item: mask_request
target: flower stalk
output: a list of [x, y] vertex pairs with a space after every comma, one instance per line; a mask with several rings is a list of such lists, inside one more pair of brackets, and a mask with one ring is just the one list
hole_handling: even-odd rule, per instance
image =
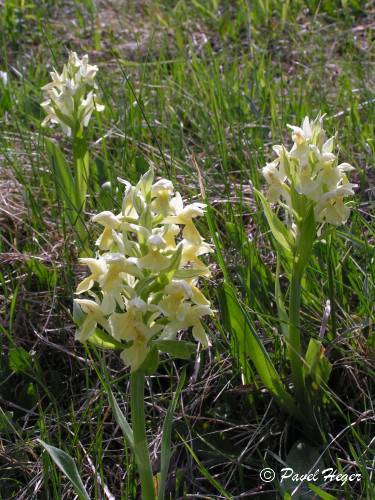
[[148, 449], [146, 431], [146, 427], [144, 407], [144, 395], [145, 375], [143, 371], [139, 370], [131, 373], [131, 417], [134, 440], [134, 452], [140, 480], [143, 500], [155, 500], [155, 491], [152, 471]]
[[[132, 436], [129, 440], [129, 427], [124, 425], [129, 443], [134, 452], [144, 500], [154, 500], [156, 495], [147, 444], [144, 407], [144, 391], [145, 375], [155, 372], [159, 363], [159, 353], [164, 352], [178, 358], [189, 359], [195, 348], [194, 344], [181, 339], [181, 332], [191, 329], [193, 338], [203, 346], [208, 348], [209, 340], [202, 323], [203, 317], [213, 314], [209, 302], [199, 288], [198, 284], [200, 277], [209, 276], [209, 269], [199, 257], [212, 251], [211, 246], [203, 239], [195, 225], [194, 219], [203, 215], [205, 206], [201, 203], [184, 204], [180, 193], [176, 192], [171, 181], [163, 179], [154, 182], [154, 171], [151, 167], [135, 186], [124, 180], [125, 190], [121, 211], [117, 214], [106, 210], [94, 216], [93, 220], [102, 226], [102, 232], [96, 242], [97, 250], [95, 258], [81, 258], [79, 262], [89, 268], [88, 276], [78, 285], [76, 292], [79, 296], [86, 293], [89, 298], [78, 298], [74, 300], [74, 317], [78, 326], [76, 339], [82, 342], [88, 341], [101, 348], [119, 350], [121, 359], [131, 372], [131, 404]], [[158, 496], [162, 495], [170, 456], [169, 446], [162, 446], [162, 475], [164, 479]], [[167, 421], [166, 429], [172, 427]]]
[[293, 266], [290, 288], [289, 309], [289, 321], [288, 336], [289, 336], [287, 345], [291, 367], [292, 377], [296, 389], [296, 393], [299, 400], [304, 400], [305, 388], [302, 369], [303, 367], [301, 345], [300, 318], [301, 292], [301, 281], [302, 277], [295, 263]]

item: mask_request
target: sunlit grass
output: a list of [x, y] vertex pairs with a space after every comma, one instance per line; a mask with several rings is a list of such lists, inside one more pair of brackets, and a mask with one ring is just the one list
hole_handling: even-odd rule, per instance
[[[135, 182], [153, 161], [158, 175], [170, 177], [187, 197], [200, 191], [195, 164], [199, 167], [210, 208], [208, 224], [200, 221], [199, 230], [218, 247], [211, 260], [214, 272], [205, 288], [219, 313], [208, 326], [213, 348], [196, 354], [191, 362], [162, 363], [158, 375], [150, 379], [146, 399], [151, 457], [156, 465], [160, 449], [162, 421], [183, 367], [187, 368], [187, 384], [177, 405], [172, 442], [176, 444], [167, 489], [172, 499], [189, 495], [216, 498], [266, 492], [275, 499], [278, 484], [260, 482], [259, 471], [266, 466], [280, 468], [292, 445], [302, 436], [299, 427], [280, 412], [249, 362], [246, 374], [241, 369], [239, 347], [223, 321], [219, 296], [224, 274], [229, 278], [242, 305], [285, 383], [289, 383], [274, 294], [276, 251], [262, 210], [253, 195], [253, 188], [262, 189], [261, 168], [272, 155], [271, 144], [286, 142], [285, 123], [299, 123], [306, 114], [326, 113], [325, 123], [330, 135], [339, 129], [341, 156], [355, 167], [359, 188], [348, 223], [335, 231], [334, 244], [318, 243], [304, 280], [302, 327], [307, 337], [318, 335], [327, 298], [333, 306], [325, 334], [325, 344], [333, 369], [326, 396], [327, 414], [323, 446], [325, 466], [362, 473], [362, 481], [341, 488], [332, 482], [319, 487], [340, 498], [372, 498], [372, 414], [374, 269], [373, 232], [374, 77], [372, 60], [371, 4], [357, 1], [233, 2], [134, 2], [128, 3], [61, 2], [21, 2], [11, 0], [0, 15], [0, 70], [8, 74], [7, 86], [0, 78], [0, 327], [1, 350], [0, 429], [1, 436], [0, 498], [72, 498], [72, 489], [37, 443], [38, 438], [66, 450], [74, 457], [91, 498], [136, 498], [137, 484], [135, 467], [89, 357], [75, 341], [71, 314], [73, 290], [84, 274], [77, 265], [73, 231], [63, 216], [45, 145], [45, 135], [57, 140], [71, 162], [69, 143], [60, 135], [42, 129], [41, 87], [49, 81], [48, 70], [64, 61], [69, 49], [88, 54], [100, 68], [98, 83], [105, 109], [88, 127], [92, 168], [85, 218], [92, 244], [97, 238], [89, 216], [103, 209], [119, 210], [123, 193], [116, 176]], [[124, 413], [128, 416], [128, 373], [114, 355], [95, 353], [95, 362], [105, 358], [111, 387]], [[100, 189], [107, 180], [113, 187]], [[281, 282], [284, 293], [288, 282]]]

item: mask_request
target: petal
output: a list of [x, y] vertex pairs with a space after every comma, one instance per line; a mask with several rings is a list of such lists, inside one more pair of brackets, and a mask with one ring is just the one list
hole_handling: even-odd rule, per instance
[[97, 324], [94, 318], [88, 315], [81, 326], [80, 330], [76, 332], [75, 339], [81, 342], [83, 342], [87, 340], [94, 332], [97, 325]]
[[205, 347], [209, 347], [211, 345], [209, 340], [201, 323], [199, 322], [193, 327], [192, 332], [194, 339], [199, 342]]

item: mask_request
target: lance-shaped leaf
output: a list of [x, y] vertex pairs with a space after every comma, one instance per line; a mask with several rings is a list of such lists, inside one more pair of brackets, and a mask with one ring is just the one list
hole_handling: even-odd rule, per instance
[[68, 210], [67, 214], [71, 223], [73, 224], [76, 218], [77, 204], [74, 180], [70, 168], [63, 155], [59, 147], [50, 140], [46, 138], [45, 141], [48, 154], [55, 181], [57, 186], [57, 192], [61, 202]]
[[134, 450], [134, 441], [133, 432], [125, 416], [121, 410], [114, 396], [108, 383], [102, 379], [101, 381], [107, 393], [114, 417], [129, 445], [132, 450]]
[[282, 222], [271, 208], [267, 200], [261, 192], [255, 189], [254, 190], [255, 194], [259, 197], [260, 200], [271, 231], [277, 243], [289, 254], [293, 252], [294, 244], [294, 237], [292, 233]]
[[320, 340], [311, 338], [309, 343], [305, 357], [303, 370], [304, 376], [307, 381], [310, 380], [311, 384], [313, 390], [318, 391], [321, 387], [321, 385], [327, 383], [332, 369], [332, 365], [326, 357], [324, 348]]
[[69, 454], [62, 450], [53, 446], [49, 445], [40, 439], [37, 440], [44, 448], [47, 451], [54, 462], [59, 468], [68, 478], [72, 484], [74, 489], [80, 500], [91, 500], [85, 488], [81, 478], [78, 471], [76, 464], [74, 460]]
[[154, 341], [153, 344], [159, 351], [165, 352], [176, 358], [188, 360], [190, 359], [192, 354], [196, 348], [195, 344], [189, 342], [174, 340], [160, 340], [158, 341]]
[[123, 344], [112, 337], [112, 336], [100, 329], [96, 329], [93, 334], [87, 340], [91, 343], [103, 350], [123, 350], [127, 348], [127, 344]]
[[274, 396], [278, 400], [279, 404], [292, 414], [298, 417], [299, 413], [291, 395], [287, 391], [268, 354], [254, 328], [250, 319], [240, 303], [232, 287], [224, 283], [223, 289], [220, 293], [220, 301], [223, 312], [225, 325], [236, 339], [238, 347], [240, 363], [246, 372], [249, 358], [251, 359], [262, 381], [266, 387]]

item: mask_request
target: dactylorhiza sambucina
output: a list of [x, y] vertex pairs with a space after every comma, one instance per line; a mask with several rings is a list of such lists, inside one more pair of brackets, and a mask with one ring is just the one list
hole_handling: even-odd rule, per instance
[[[272, 147], [278, 157], [261, 170], [268, 184], [267, 201], [261, 193], [256, 191], [261, 202], [272, 233], [277, 244], [278, 259], [276, 281], [277, 286], [279, 319], [283, 325], [288, 318], [288, 329], [283, 328], [295, 391], [295, 407], [292, 411], [300, 420], [305, 421], [310, 433], [316, 426], [316, 415], [313, 408], [322, 403], [324, 393], [320, 389], [328, 383], [332, 367], [328, 359], [324, 354], [324, 347], [322, 339], [311, 336], [306, 349], [301, 327], [301, 301], [305, 272], [315, 248], [315, 244], [327, 245], [327, 255], [329, 260], [332, 236], [334, 232], [328, 225], [338, 226], [346, 222], [351, 210], [344, 200], [349, 196], [354, 195], [354, 190], [357, 186], [349, 181], [347, 174], [354, 169], [347, 163], [339, 163], [336, 148], [336, 137], [327, 138], [323, 125], [323, 116], [319, 115], [313, 122], [307, 116], [300, 127], [288, 125], [292, 132], [293, 147], [288, 151], [284, 144]], [[278, 282], [282, 269], [289, 279], [288, 302], [284, 297]], [[279, 215], [269, 206], [269, 202], [278, 204], [285, 209], [286, 220], [280, 220]]]
[[107, 211], [98, 214], [92, 219], [105, 228], [96, 243], [98, 248], [97, 257], [80, 259], [81, 264], [88, 266], [90, 273], [77, 287], [77, 295], [87, 294], [90, 298], [77, 298], [74, 304], [79, 305], [85, 316], [76, 337], [83, 342], [96, 334], [98, 328], [123, 345], [121, 357], [125, 364], [135, 371], [141, 366], [151, 349], [161, 341], [176, 340], [177, 333], [192, 328], [193, 337], [204, 346], [209, 346], [209, 341], [201, 322], [201, 318], [213, 314], [210, 304], [198, 287], [198, 277], [210, 275], [208, 267], [200, 260], [200, 256], [212, 252], [211, 247], [202, 237], [195, 226], [194, 219], [202, 215], [205, 205], [194, 203], [184, 206], [180, 193], [174, 191], [173, 183], [165, 179], [154, 182], [154, 172], [151, 168], [135, 186], [123, 181], [126, 187], [121, 212], [117, 214]]
[[307, 202], [314, 203], [314, 213], [316, 222], [325, 222], [335, 225], [340, 225], [346, 222], [350, 213], [350, 209], [344, 202], [344, 198], [353, 195], [356, 185], [349, 182], [347, 173], [355, 169], [347, 163], [338, 164], [338, 156], [335, 150], [336, 137], [327, 138], [323, 125], [323, 117], [319, 115], [313, 122], [306, 116], [301, 127], [288, 125], [292, 132], [293, 146], [289, 152], [282, 144], [273, 146], [277, 158], [261, 170], [268, 184], [268, 198], [270, 202], [278, 202], [286, 207], [292, 219], [298, 211], [293, 193], [305, 196]]
[[82, 127], [87, 127], [94, 110], [100, 112], [104, 110], [104, 106], [99, 102], [95, 93], [96, 86], [95, 77], [99, 67], [88, 64], [88, 56], [84, 55], [80, 60], [75, 52], [70, 52], [68, 62], [64, 66], [61, 75], [54, 69], [50, 74], [53, 81], [42, 87], [46, 99], [41, 105], [47, 115], [41, 126], [46, 126], [49, 122], [60, 124], [64, 133], [69, 137], [76, 131]]

